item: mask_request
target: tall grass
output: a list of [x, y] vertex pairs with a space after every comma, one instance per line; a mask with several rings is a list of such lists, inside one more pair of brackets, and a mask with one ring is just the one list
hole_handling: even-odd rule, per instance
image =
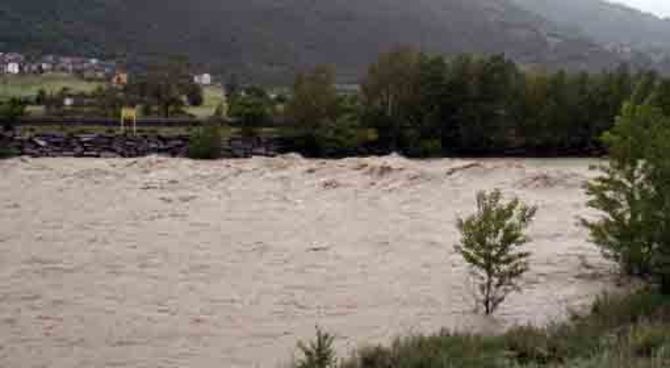
[[503, 334], [492, 336], [452, 333], [445, 330], [433, 335], [425, 336], [418, 335], [399, 338], [388, 346], [371, 346], [363, 348], [340, 363], [340, 368], [455, 368], [518, 367], [605, 368], [644, 367], [653, 368], [670, 367], [670, 297], [645, 290], [626, 295], [603, 295], [595, 301], [590, 311], [583, 315], [573, 314], [569, 321], [544, 328], [526, 327], [514, 328]]

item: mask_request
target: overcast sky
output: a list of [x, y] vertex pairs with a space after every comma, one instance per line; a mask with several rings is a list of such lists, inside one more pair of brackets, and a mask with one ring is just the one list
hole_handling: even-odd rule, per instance
[[611, 2], [616, 2], [628, 5], [632, 7], [636, 8], [659, 15], [659, 16], [670, 17], [670, 0], [608, 0]]

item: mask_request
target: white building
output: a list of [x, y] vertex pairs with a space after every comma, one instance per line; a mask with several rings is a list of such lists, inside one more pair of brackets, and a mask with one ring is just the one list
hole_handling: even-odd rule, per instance
[[11, 62], [6, 65], [6, 70], [5, 68], [6, 73], [11, 74], [19, 74], [20, 72], [20, 67], [19, 63], [13, 62]]
[[201, 85], [211, 85], [212, 83], [212, 76], [208, 73], [203, 73], [205, 74], [195, 75], [194, 78], [194, 82]]

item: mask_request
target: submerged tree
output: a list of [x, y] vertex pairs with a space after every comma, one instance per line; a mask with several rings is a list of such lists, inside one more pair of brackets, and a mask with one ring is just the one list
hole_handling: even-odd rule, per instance
[[316, 329], [316, 338], [307, 344], [300, 342], [297, 344], [299, 349], [303, 355], [303, 358], [297, 362], [296, 368], [334, 368], [336, 365], [336, 355], [333, 347], [334, 337], [317, 326]]
[[484, 307], [486, 314], [492, 314], [511, 292], [520, 290], [518, 280], [529, 268], [528, 259], [531, 253], [518, 249], [530, 240], [524, 233], [534, 217], [537, 208], [524, 205], [516, 198], [504, 203], [499, 189], [490, 193], [482, 192], [477, 193], [477, 212], [465, 219], [459, 219], [457, 225], [462, 237], [460, 243], [455, 246], [456, 251], [462, 256], [469, 265], [477, 287], [477, 302]]

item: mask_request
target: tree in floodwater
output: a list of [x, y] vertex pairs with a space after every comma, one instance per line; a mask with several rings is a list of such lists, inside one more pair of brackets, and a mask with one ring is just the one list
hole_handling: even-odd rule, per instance
[[519, 199], [515, 198], [508, 202], [504, 202], [500, 191], [496, 190], [490, 193], [480, 191], [477, 195], [477, 213], [466, 218], [458, 220], [457, 225], [461, 235], [460, 243], [455, 246], [456, 250], [470, 266], [471, 273], [476, 284], [478, 305], [483, 306], [486, 314], [492, 314], [511, 292], [520, 290], [518, 280], [529, 268], [529, 261], [530, 253], [519, 249], [530, 240], [525, 234], [526, 229], [534, 218], [537, 208], [524, 205]]

